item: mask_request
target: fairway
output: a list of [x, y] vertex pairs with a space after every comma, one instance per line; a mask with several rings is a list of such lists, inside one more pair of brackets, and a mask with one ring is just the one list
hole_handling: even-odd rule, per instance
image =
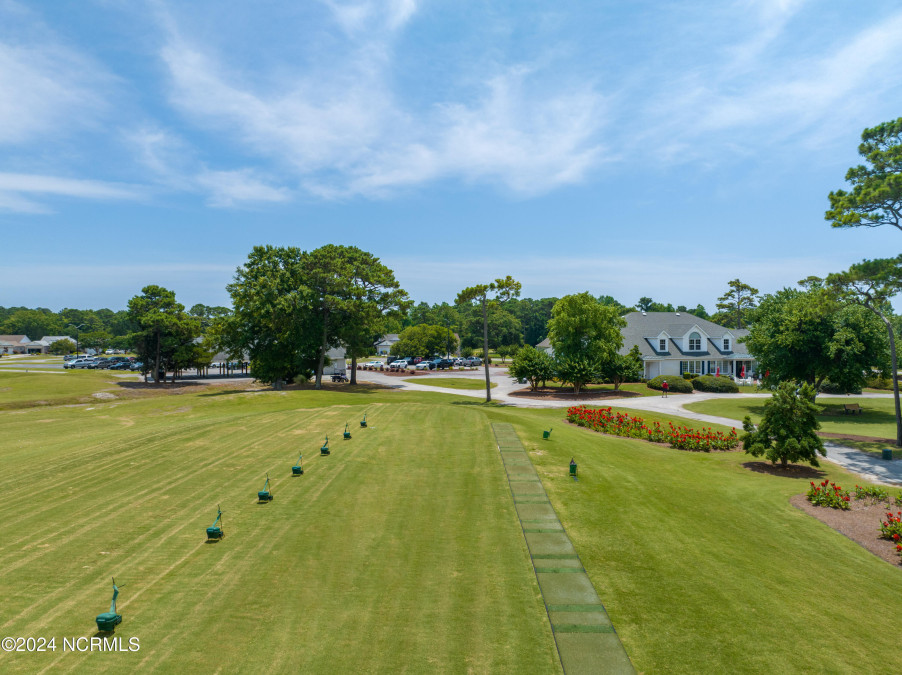
[[[0, 413], [0, 431], [5, 439], [0, 514], [0, 626], [2, 635], [75, 637], [95, 635], [94, 617], [109, 607], [112, 575], [122, 588], [118, 609], [125, 619], [115, 635], [140, 638], [139, 653], [0, 654], [2, 672], [36, 672], [43, 668], [101, 671], [138, 668], [166, 672], [246, 672], [252, 666], [265, 672], [560, 672], [553, 640], [489, 424], [480, 409], [444, 404], [424, 404], [412, 395], [392, 396], [396, 404], [386, 404], [378, 394], [337, 395], [326, 392], [217, 393], [209, 392], [139, 401]], [[216, 517], [216, 504], [222, 504], [224, 540], [206, 544], [204, 532]], [[268, 471], [274, 501], [256, 503]], [[290, 476], [299, 451], [304, 451], [305, 475]], [[332, 454], [320, 457], [319, 448], [328, 433]], [[341, 440], [345, 421], [351, 422], [352, 440]], [[370, 428], [358, 427], [365, 410]]]
[[[139, 638], [140, 651], [132, 653], [0, 653], [0, 672], [149, 670], [159, 672], [400, 672], [561, 673], [555, 640], [526, 543], [531, 534], [519, 522], [517, 508], [534, 509], [517, 467], [510, 485], [492, 430], [508, 424], [524, 447], [567, 535], [637, 672], [790, 673], [821, 669], [838, 672], [888, 672], [898, 649], [902, 573], [788, 503], [791, 496], [804, 491], [808, 481], [748, 472], [743, 453], [693, 453], [596, 433], [563, 423], [563, 411], [492, 406], [437, 392], [402, 392], [363, 387], [321, 391], [244, 391], [204, 386], [169, 395], [0, 411], [4, 500], [0, 506], [0, 635], [67, 638], [95, 636], [94, 616], [109, 609], [112, 576], [120, 586], [118, 638]], [[204, 541], [221, 503], [225, 538], [215, 544]], [[824, 465], [823, 476], [847, 484], [858, 482], [838, 467]], [[268, 472], [273, 502], [257, 503]], [[299, 452], [304, 452], [304, 476], [290, 476]], [[589, 618], [557, 614], [555, 621], [576, 625]], [[579, 464], [578, 482], [567, 476], [571, 457]], [[332, 455], [319, 455], [326, 434]], [[346, 421], [353, 438], [341, 440]], [[369, 428], [358, 426], [365, 411]]]

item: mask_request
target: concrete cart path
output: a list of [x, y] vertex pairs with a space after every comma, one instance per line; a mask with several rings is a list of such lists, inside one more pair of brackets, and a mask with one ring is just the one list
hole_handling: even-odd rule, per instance
[[511, 492], [552, 628], [562, 666], [566, 675], [636, 673], [601, 601], [555, 511], [549, 500], [539, 477], [513, 426], [505, 423], [494, 423], [492, 427], [507, 476]]

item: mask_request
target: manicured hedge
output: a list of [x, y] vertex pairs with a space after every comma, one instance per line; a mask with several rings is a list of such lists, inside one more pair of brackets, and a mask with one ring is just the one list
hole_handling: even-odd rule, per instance
[[738, 393], [739, 389], [736, 383], [730, 377], [718, 377], [707, 375], [698, 377], [692, 380], [692, 385], [694, 389], [705, 392], [724, 393]]
[[[861, 386], [854, 386], [850, 388], [843, 387], [827, 380], [824, 380], [818, 389], [819, 393], [834, 394], [844, 395], [847, 394], [861, 394]], [[891, 389], [891, 384], [889, 388]]]
[[666, 379], [669, 386], [669, 391], [680, 393], [693, 393], [692, 384], [679, 376], [659, 376], [652, 379], [647, 382], [647, 387], [658, 391], [662, 391], [662, 382]]

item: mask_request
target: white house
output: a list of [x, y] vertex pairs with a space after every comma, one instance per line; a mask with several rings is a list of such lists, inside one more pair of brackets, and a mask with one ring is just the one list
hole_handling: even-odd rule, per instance
[[391, 347], [400, 340], [399, 334], [386, 334], [381, 340], [375, 343], [376, 354], [381, 355], [386, 355], [390, 354]]
[[[623, 343], [619, 353], [627, 354], [634, 345], [638, 347], [644, 363], [644, 378], [649, 379], [662, 375], [679, 377], [685, 372], [696, 374], [718, 374], [732, 376], [736, 378], [756, 376], [757, 363], [739, 339], [748, 335], [749, 331], [744, 329], [729, 329], [693, 315], [679, 312], [637, 312], [624, 315], [627, 325], [622, 329]], [[553, 355], [550, 341], [546, 338], [535, 347]]]
[[634, 344], [638, 346], [644, 363], [644, 377], [650, 379], [660, 375], [680, 376], [684, 373], [732, 375], [737, 378], [755, 376], [757, 363], [739, 339], [748, 335], [749, 331], [744, 329], [729, 329], [693, 315], [679, 312], [633, 312], [623, 317], [628, 324], [622, 330], [624, 341], [620, 353], [627, 354]]

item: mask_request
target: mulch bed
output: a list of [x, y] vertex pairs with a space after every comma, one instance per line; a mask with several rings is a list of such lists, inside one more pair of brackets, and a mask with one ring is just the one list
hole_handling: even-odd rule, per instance
[[534, 391], [528, 389], [517, 390], [510, 393], [511, 396], [535, 399], [554, 400], [595, 400], [611, 398], [629, 398], [641, 396], [640, 393], [623, 390], [614, 391], [612, 390], [594, 390], [584, 391], [577, 395], [573, 393], [572, 388], [567, 388], [541, 387]]
[[848, 511], [811, 505], [804, 494], [792, 496], [790, 502], [793, 506], [811, 515], [895, 567], [902, 567], [902, 558], [896, 553], [896, 545], [892, 541], [879, 538], [880, 523], [888, 510], [895, 512], [901, 509], [885, 503], [871, 503], [866, 500], [853, 500]]

